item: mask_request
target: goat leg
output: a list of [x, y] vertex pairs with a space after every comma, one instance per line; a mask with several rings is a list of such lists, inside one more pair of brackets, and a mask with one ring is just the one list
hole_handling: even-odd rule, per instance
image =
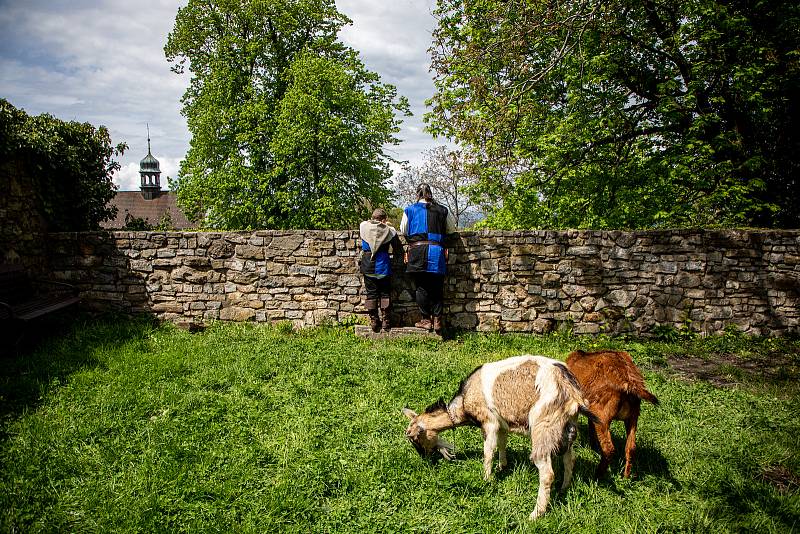
[[601, 460], [596, 471], [596, 477], [599, 478], [603, 477], [607, 470], [615, 450], [608, 423], [602, 423], [595, 426], [595, 429], [601, 449]]
[[554, 479], [554, 472], [552, 466], [552, 461], [549, 454], [543, 458], [532, 458], [539, 472], [539, 486], [536, 507], [529, 517], [530, 520], [535, 520], [545, 512], [549, 501], [551, 486]]
[[635, 437], [637, 428], [638, 414], [634, 418], [633, 413], [629, 418], [625, 420], [626, 433], [627, 433], [625, 454], [626, 460], [623, 476], [626, 478], [630, 477], [636, 447], [635, 444]]
[[575, 456], [572, 444], [571, 443], [563, 455], [563, 467], [564, 465], [563, 479], [560, 491], [563, 492], [570, 486], [573, 473], [573, 469], [575, 464]]
[[485, 424], [483, 428], [484, 432], [484, 456], [483, 460], [484, 474], [484, 480], [488, 481], [491, 477], [493, 456], [497, 443], [499, 424], [493, 422]]
[[498, 438], [497, 442], [498, 446], [499, 458], [498, 470], [502, 470], [506, 468], [508, 463], [507, 460], [507, 445], [508, 431], [501, 428], [498, 432]]

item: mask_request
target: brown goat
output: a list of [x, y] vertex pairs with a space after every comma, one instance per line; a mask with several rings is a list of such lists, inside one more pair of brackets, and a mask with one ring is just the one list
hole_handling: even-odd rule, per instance
[[589, 403], [589, 409], [599, 418], [598, 422], [588, 421], [589, 439], [593, 447], [601, 453], [601, 460], [595, 473], [598, 478], [604, 476], [615, 450], [610, 431], [611, 420], [624, 420], [627, 436], [625, 451], [626, 460], [623, 477], [630, 477], [635, 449], [635, 437], [642, 398], [656, 405], [660, 401], [646, 389], [642, 375], [626, 351], [600, 351], [587, 353], [579, 350], [570, 354], [566, 361], [568, 367], [578, 380]]

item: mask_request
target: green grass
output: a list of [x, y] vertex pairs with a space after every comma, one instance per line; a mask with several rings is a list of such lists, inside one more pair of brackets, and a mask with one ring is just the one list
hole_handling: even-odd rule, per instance
[[[144, 320], [111, 319], [99, 321], [81, 320], [28, 355], [0, 360], [0, 532], [617, 532], [732, 531], [785, 532], [800, 529], [800, 405], [796, 371], [800, 341], [753, 340], [739, 336], [660, 343], [629, 339], [465, 335], [444, 343], [421, 339], [368, 342], [339, 327], [291, 333], [284, 328], [236, 324], [217, 325], [197, 335]], [[574, 485], [563, 495], [553, 494], [549, 511], [536, 522], [529, 522], [539, 481], [536, 470], [527, 460], [529, 446], [521, 436], [509, 441], [510, 468], [487, 484], [481, 478], [482, 443], [479, 429], [461, 428], [444, 435], [457, 446], [457, 461], [432, 464], [422, 460], [404, 438], [403, 405], [420, 410], [441, 396], [449, 399], [464, 376], [482, 362], [522, 353], [539, 353], [563, 359], [570, 350], [601, 346], [629, 349], [662, 406], [645, 405], [640, 421], [635, 479], [621, 479], [619, 454], [609, 477], [598, 482], [591, 477], [599, 457], [587, 447], [582, 420]], [[722, 352], [729, 356], [720, 374], [736, 376], [736, 384], [724, 388], [674, 374], [669, 362], [687, 354], [706, 360]], [[783, 358], [782, 376], [766, 382], [727, 368], [731, 354], [743, 361], [756, 357]], [[620, 449], [624, 430], [618, 422], [613, 434]], [[778, 473], [778, 483], [764, 473]]]

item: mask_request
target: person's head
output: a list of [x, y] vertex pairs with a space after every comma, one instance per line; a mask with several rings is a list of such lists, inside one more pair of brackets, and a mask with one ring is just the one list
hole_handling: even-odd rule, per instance
[[433, 196], [432, 191], [429, 185], [425, 183], [418, 184], [416, 191], [417, 201], [425, 200], [427, 202], [431, 203], [435, 203]]
[[372, 215], [372, 219], [377, 221], [384, 222], [388, 219], [388, 216], [385, 210], [381, 208], [377, 208], [373, 211]]

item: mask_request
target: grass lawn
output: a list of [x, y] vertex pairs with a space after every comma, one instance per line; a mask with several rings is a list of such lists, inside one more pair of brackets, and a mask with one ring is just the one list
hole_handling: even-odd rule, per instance
[[[727, 531], [788, 532], [800, 529], [800, 341], [746, 338], [734, 335], [663, 342], [554, 335], [542, 337], [467, 334], [445, 342], [421, 339], [374, 341], [357, 338], [344, 328], [324, 328], [293, 333], [286, 328], [223, 323], [196, 334], [142, 320], [112, 318], [101, 320], [80, 319], [29, 354], [0, 360], [0, 531], [5, 532], [584, 532]], [[482, 362], [524, 353], [542, 354], [562, 359], [574, 348], [623, 348], [630, 351], [662, 405], [644, 404], [637, 437], [638, 453], [634, 479], [622, 479], [619, 453], [606, 480], [592, 478], [599, 457], [587, 446], [584, 417], [576, 447], [578, 458], [572, 487], [563, 496], [554, 493], [549, 511], [535, 523], [526, 519], [534, 507], [539, 475], [527, 459], [529, 444], [519, 435], [509, 439], [509, 468], [487, 484], [481, 478], [482, 442], [478, 428], [460, 428], [443, 435], [456, 445], [457, 461], [431, 464], [421, 459], [404, 437], [403, 405], [419, 411], [441, 396], [449, 400], [463, 377]], [[616, 422], [613, 431], [618, 450], [623, 448], [623, 425]], [[560, 484], [561, 464], [557, 461], [556, 484]]]

